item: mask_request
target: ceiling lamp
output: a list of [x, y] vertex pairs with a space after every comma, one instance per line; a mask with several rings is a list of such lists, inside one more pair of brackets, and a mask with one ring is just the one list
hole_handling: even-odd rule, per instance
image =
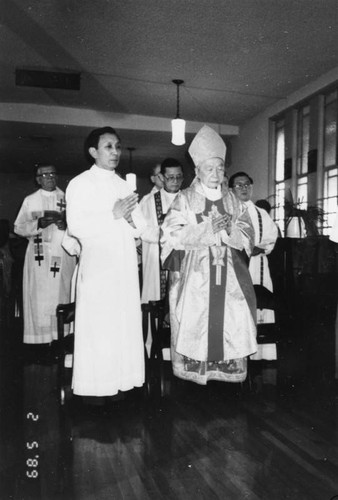
[[185, 144], [185, 127], [186, 123], [185, 120], [181, 119], [179, 115], [179, 86], [185, 82], [181, 80], [176, 79], [171, 81], [177, 86], [177, 102], [176, 119], [171, 120], [172, 128], [172, 138], [171, 140], [172, 144], [179, 146]]

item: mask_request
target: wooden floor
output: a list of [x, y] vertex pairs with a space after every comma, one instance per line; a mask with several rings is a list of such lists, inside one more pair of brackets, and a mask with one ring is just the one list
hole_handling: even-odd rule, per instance
[[2, 333], [0, 376], [1, 414], [0, 421], [0, 499], [100, 499], [172, 499], [277, 500], [281, 499], [308, 500], [329, 500], [338, 497], [338, 468], [337, 394], [329, 352], [327, 357], [321, 341], [319, 350], [302, 340], [286, 341], [281, 345], [279, 363], [251, 363], [252, 387], [244, 390], [233, 384], [211, 383], [205, 387], [173, 379], [168, 365], [166, 380], [166, 396], [161, 399], [154, 381], [150, 398], [141, 390], [130, 391], [123, 400], [96, 407], [88, 405], [68, 394], [64, 405], [60, 404], [58, 365], [49, 354], [41, 349], [23, 349], [17, 327]]

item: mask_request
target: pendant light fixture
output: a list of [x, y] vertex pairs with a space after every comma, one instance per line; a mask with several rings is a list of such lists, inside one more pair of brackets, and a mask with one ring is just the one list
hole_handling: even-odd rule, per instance
[[180, 103], [179, 96], [179, 88], [184, 82], [183, 80], [175, 79], [171, 81], [176, 85], [177, 89], [177, 98], [176, 119], [171, 120], [172, 130], [172, 138], [171, 140], [172, 144], [179, 146], [185, 144], [185, 127], [186, 123], [185, 120], [181, 119], [179, 115], [179, 107]]

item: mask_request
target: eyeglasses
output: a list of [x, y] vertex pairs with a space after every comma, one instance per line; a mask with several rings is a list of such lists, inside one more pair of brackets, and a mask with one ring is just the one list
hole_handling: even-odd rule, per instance
[[179, 174], [180, 175], [164, 175], [165, 179], [169, 182], [178, 181], [178, 182], [182, 180], [183, 180], [183, 175]]
[[251, 184], [250, 183], [246, 183], [244, 184], [234, 184], [234, 186], [233, 187], [237, 189], [244, 190], [242, 189], [247, 189], [251, 187]]
[[38, 177], [41, 177], [45, 179], [48, 178], [54, 178], [58, 175], [56, 173], [50, 172], [48, 173], [43, 173], [38, 175]]

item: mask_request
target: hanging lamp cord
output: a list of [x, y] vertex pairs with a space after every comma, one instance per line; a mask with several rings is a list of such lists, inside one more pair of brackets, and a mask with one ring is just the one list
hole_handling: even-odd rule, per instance
[[177, 84], [176, 83], [177, 87], [177, 108], [176, 119], [180, 118], [179, 113], [179, 107], [180, 103], [179, 98], [179, 86], [181, 85]]

